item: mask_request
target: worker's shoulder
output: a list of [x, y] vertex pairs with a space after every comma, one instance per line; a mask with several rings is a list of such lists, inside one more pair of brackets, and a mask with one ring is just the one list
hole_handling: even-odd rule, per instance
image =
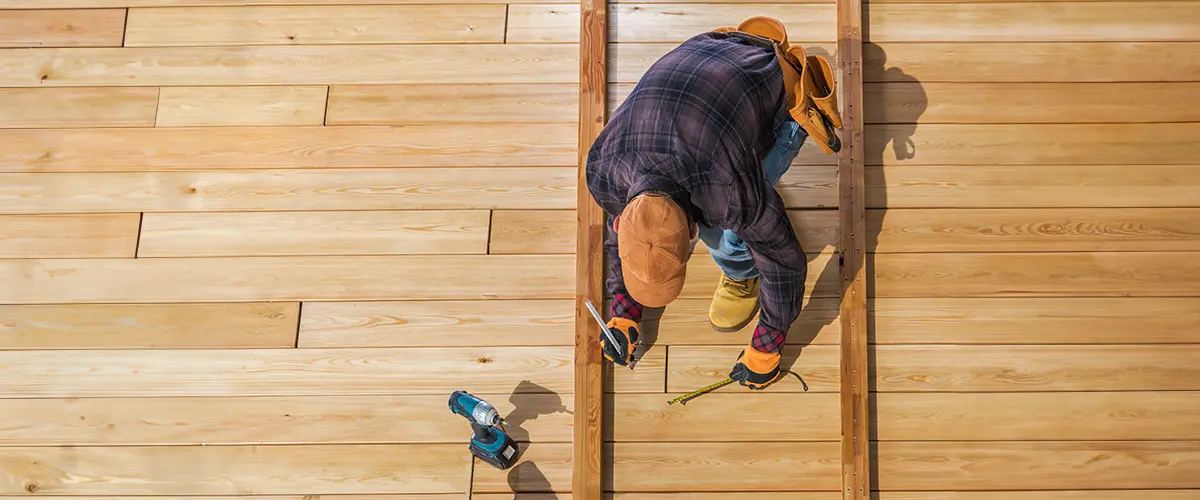
[[687, 40], [666, 54], [650, 67], [650, 71], [679, 72], [694, 74], [698, 72], [754, 73], [776, 66], [774, 48], [758, 45], [751, 39], [727, 33], [709, 32], [699, 34]]

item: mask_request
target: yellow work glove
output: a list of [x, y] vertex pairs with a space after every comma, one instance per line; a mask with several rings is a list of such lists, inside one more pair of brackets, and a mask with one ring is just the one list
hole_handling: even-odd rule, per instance
[[625, 366], [633, 361], [633, 351], [638, 342], [639, 335], [637, 322], [621, 317], [614, 317], [607, 324], [608, 330], [617, 341], [617, 345], [615, 347], [604, 332], [600, 332], [600, 340], [604, 357], [617, 364]]
[[776, 381], [781, 377], [782, 373], [779, 366], [781, 357], [780, 353], [763, 353], [747, 345], [739, 355], [729, 377], [752, 390], [762, 390]]

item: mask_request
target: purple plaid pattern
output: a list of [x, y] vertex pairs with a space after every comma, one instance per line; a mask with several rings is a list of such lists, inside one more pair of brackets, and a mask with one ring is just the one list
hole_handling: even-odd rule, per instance
[[610, 308], [611, 317], [622, 317], [635, 322], [640, 322], [643, 310], [643, 306], [638, 303], [627, 294], [623, 293], [617, 293], [613, 297]]
[[770, 353], [781, 351], [784, 345], [786, 338], [786, 332], [768, 328], [760, 323], [755, 329], [750, 346], [759, 352]]
[[752, 342], [766, 352], [783, 344], [787, 329], [799, 314], [805, 284], [807, 259], [799, 245], [779, 195], [767, 181], [762, 162], [774, 144], [776, 129], [788, 118], [780, 70], [772, 48], [743, 37], [719, 33], [705, 33], [688, 40], [652, 65], [603, 130], [588, 153], [586, 175], [588, 190], [608, 215], [605, 248], [611, 266], [606, 289], [614, 296], [627, 295], [612, 220], [634, 196], [647, 191], [664, 192], [686, 209], [692, 221], [711, 227], [730, 229], [747, 243], [762, 279], [760, 320]]

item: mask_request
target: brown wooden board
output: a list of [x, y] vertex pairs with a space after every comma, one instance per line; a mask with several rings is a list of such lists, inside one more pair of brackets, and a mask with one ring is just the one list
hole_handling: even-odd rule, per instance
[[487, 251], [492, 254], [543, 254], [574, 253], [577, 228], [576, 223], [577, 215], [575, 211], [565, 210], [494, 210], [491, 216], [490, 238]]
[[574, 123], [578, 120], [577, 113], [578, 101], [577, 84], [522, 84], [393, 85], [335, 85], [330, 88], [326, 125], [407, 125], [445, 123]]
[[758, 394], [724, 393], [704, 395], [686, 405], [667, 405], [665, 401], [674, 395], [658, 394], [619, 394], [606, 397], [606, 404], [612, 408], [605, 420], [605, 440], [622, 443], [641, 442], [739, 442], [754, 441], [777, 442], [800, 441], [837, 441], [841, 438], [838, 415], [838, 395], [824, 394], [798, 397], [794, 394], [769, 392]]
[[571, 345], [573, 317], [571, 303], [566, 300], [484, 300], [478, 301], [328, 302], [305, 302], [300, 324], [299, 347], [377, 347]]
[[159, 88], [145, 88], [97, 87], [93, 88], [0, 88], [0, 128], [74, 128], [97, 127], [154, 127]]
[[0, 48], [37, 47], [121, 47], [124, 29], [125, 9], [81, 9], [79, 10], [39, 10], [9, 11], [0, 16]]
[[318, 126], [324, 124], [328, 86], [264, 86], [260, 87], [165, 87], [160, 90], [159, 105], [155, 122], [158, 127], [212, 126]]
[[137, 249], [140, 214], [127, 214], [51, 215], [0, 215], [0, 258], [94, 258], [133, 257]]
[[753, 444], [743, 443], [617, 443], [608, 446], [611, 450], [611, 481], [606, 487], [615, 491], [668, 492], [687, 490], [734, 492], [767, 490], [788, 491], [831, 491], [839, 488], [838, 443], [832, 442], [802, 443], [758, 442]]

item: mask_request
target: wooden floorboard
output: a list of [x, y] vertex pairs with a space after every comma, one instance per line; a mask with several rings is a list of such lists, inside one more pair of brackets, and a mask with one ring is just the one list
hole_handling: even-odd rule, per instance
[[166, 87], [161, 89], [156, 121], [157, 127], [221, 126], [318, 126], [324, 123], [328, 87], [321, 86], [232, 87]]
[[124, 9], [81, 9], [79, 10], [31, 10], [6, 12], [0, 19], [0, 48], [42, 47], [121, 47], [124, 29], [125, 13]]
[[0, 258], [93, 258], [134, 257], [138, 242], [140, 214], [130, 214], [50, 215], [0, 215]]
[[316, 347], [377, 347], [571, 345], [574, 318], [570, 300], [556, 300], [419, 301], [386, 302], [305, 302], [300, 324], [298, 346], [303, 348]]
[[[670, 346], [668, 358], [667, 390], [682, 395], [727, 378], [743, 346]], [[835, 345], [818, 345], [809, 347], [789, 346], [784, 348], [780, 365], [784, 369], [789, 369], [799, 374], [807, 385], [809, 395], [797, 396], [797, 402], [806, 397], [817, 397], [816, 393], [827, 392], [838, 393], [840, 377], [839, 366], [839, 348]], [[772, 386], [770, 391], [781, 393], [805, 393], [804, 385], [793, 376], [787, 376]], [[735, 384], [721, 389], [719, 393], [749, 393], [749, 389]]]
[[[636, 3], [632, 4], [615, 4], [609, 7], [609, 40], [618, 43], [669, 43], [678, 44], [700, 33], [724, 26], [736, 26], [746, 19], [756, 16], [768, 16], [782, 21], [789, 33], [807, 40], [830, 42], [835, 40], [834, 21], [834, 7], [832, 3], [810, 5], [803, 9], [790, 8], [784, 4], [762, 3], [737, 4], [715, 3], [660, 5], [656, 3]], [[579, 10], [576, 5], [515, 5], [510, 8], [507, 38], [508, 43], [569, 43], [579, 41], [578, 25], [564, 20], [578, 16]]]
[[150, 87], [97, 87], [93, 88], [0, 88], [0, 128], [28, 129], [33, 128], [143, 127], [154, 127], [159, 88]]
[[[674, 395], [650, 394], [620, 394], [609, 396], [605, 406], [613, 407], [604, 425], [606, 440], [623, 443], [642, 442], [737, 442], [838, 441], [840, 437], [837, 394], [823, 394], [799, 397], [788, 393], [772, 393], [755, 394], [731, 392], [707, 395], [683, 406], [679, 405], [667, 406], [665, 401]], [[719, 432], [710, 432], [714, 429], [723, 429]]]
[[574, 254], [576, 238], [576, 212], [569, 210], [541, 211], [535, 210], [494, 210], [492, 214], [488, 252], [492, 254]]
[[335, 85], [330, 88], [326, 125], [406, 125], [448, 123], [573, 123], [578, 120], [576, 113], [578, 103], [577, 86], [573, 84], [454, 84], [450, 85]]
[[[610, 483], [605, 487], [614, 491], [671, 492], [685, 490], [738, 492], [770, 490], [785, 491], [831, 491], [839, 488], [839, 445], [835, 442], [805, 443], [683, 443], [618, 443], [611, 445], [612, 466], [605, 476]], [[717, 475], [714, 470], [723, 471]]]

